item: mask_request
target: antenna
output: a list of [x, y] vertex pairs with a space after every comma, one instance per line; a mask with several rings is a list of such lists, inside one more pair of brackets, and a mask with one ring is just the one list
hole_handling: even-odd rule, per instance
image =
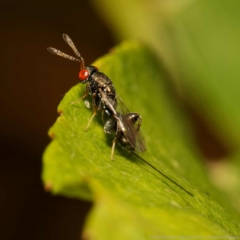
[[48, 51], [52, 53], [61, 57], [63, 57], [70, 60], [80, 62], [80, 60], [67, 54], [66, 54], [59, 50], [51, 47], [50, 47], [46, 49], [48, 50]]
[[81, 56], [73, 42], [67, 34], [62, 34], [62, 36], [65, 42], [71, 47], [73, 51], [76, 55], [77, 57], [81, 58]]
[[75, 54], [78, 58], [76, 58], [65, 53], [57, 49], [51, 47], [47, 48], [48, 51], [52, 53], [61, 57], [63, 57], [70, 60], [80, 62], [80, 69], [83, 69], [85, 65], [84, 62], [84, 60], [77, 49], [70, 37], [66, 34], [63, 34], [62, 36], [64, 40], [71, 48]]

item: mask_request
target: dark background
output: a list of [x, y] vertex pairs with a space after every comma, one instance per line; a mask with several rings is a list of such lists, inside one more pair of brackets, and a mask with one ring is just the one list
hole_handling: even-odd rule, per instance
[[86, 64], [89, 64], [109, 50], [114, 44], [109, 31], [98, 16], [96, 15], [88, 1], [75, 0], [65, 1], [52, 1], [40, 0], [34, 1], [26, 0], [22, 1], [6, 0], [0, 0], [0, 7], [0, 121], [0, 230], [0, 239], [6, 240], [11, 239], [46, 239], [69, 239], [79, 239], [84, 219], [91, 206], [90, 203], [58, 196], [53, 196], [49, 193], [44, 192], [41, 180], [42, 156], [44, 149], [50, 141], [46, 133], [58, 116], [56, 112], [57, 106], [64, 94], [74, 85], [78, 83], [78, 73], [79, 67], [76, 63], [60, 58], [49, 53], [46, 48], [52, 46], [72, 55], [71, 50], [62, 39], [62, 33], [66, 33], [71, 36], [85, 60]]

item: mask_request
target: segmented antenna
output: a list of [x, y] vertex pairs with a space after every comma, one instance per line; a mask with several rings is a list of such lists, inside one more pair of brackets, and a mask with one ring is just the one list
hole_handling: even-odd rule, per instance
[[80, 62], [80, 60], [67, 54], [66, 54], [59, 50], [51, 47], [50, 47], [46, 49], [48, 50], [48, 51], [52, 53], [61, 57], [63, 57], [70, 60]]
[[67, 34], [63, 34], [62, 36], [64, 40], [71, 48], [75, 54], [78, 58], [73, 57], [57, 49], [51, 47], [47, 48], [48, 51], [52, 53], [61, 57], [63, 57], [70, 60], [80, 62], [80, 69], [83, 69], [85, 65], [84, 62], [84, 60], [77, 49], [73, 42]]
[[67, 34], [62, 34], [62, 36], [65, 42], [71, 47], [73, 51], [76, 55], [77, 56], [80, 58], [81, 58], [81, 56], [73, 42]]

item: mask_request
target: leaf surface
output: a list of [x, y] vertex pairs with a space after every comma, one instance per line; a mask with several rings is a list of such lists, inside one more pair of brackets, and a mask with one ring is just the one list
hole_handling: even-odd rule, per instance
[[[81, 84], [77, 84], [65, 95], [58, 108], [61, 115], [49, 131], [49, 135], [55, 137], [44, 152], [44, 166], [42, 178], [46, 186], [51, 189], [52, 193], [94, 201], [94, 206], [88, 218], [83, 235], [87, 238], [94, 239], [146, 239], [164, 236], [235, 236], [240, 232], [237, 223], [239, 217], [227, 203], [222, 203], [219, 198], [225, 199], [211, 185], [200, 162], [201, 158], [197, 151], [191, 136], [191, 129], [188, 122], [168, 87], [166, 77], [151, 51], [140, 43], [131, 41], [124, 43], [113, 49], [111, 53], [96, 61], [94, 65], [111, 78], [118, 93], [132, 112], [139, 112], [143, 119], [142, 130], [147, 146], [147, 151], [141, 155], [144, 159], [163, 172], [194, 195], [191, 196], [133, 155], [131, 156], [118, 145], [115, 152], [115, 161], [110, 160], [112, 136], [104, 134], [101, 114], [95, 118], [86, 133], [84, 129], [92, 114], [92, 110], [82, 101], [74, 105], [69, 104], [83, 95], [85, 87]], [[85, 101], [91, 101], [90, 97]]]

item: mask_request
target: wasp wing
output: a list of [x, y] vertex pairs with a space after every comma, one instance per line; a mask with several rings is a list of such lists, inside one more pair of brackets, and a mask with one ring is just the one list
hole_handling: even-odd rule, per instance
[[140, 128], [138, 125], [139, 121], [141, 121], [141, 117], [136, 113], [131, 113], [127, 108], [120, 97], [116, 94], [117, 101], [117, 105], [116, 110], [119, 114], [119, 118], [120, 118], [124, 126], [125, 130], [124, 135], [136, 152], [142, 152], [146, 151], [146, 146], [143, 135], [141, 133]]

